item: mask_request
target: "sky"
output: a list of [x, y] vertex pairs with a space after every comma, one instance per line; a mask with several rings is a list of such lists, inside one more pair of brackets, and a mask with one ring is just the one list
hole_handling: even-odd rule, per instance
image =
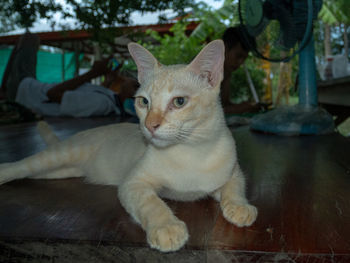
[[[133, 25], [152, 24], [156, 24], [158, 20], [158, 14], [160, 13], [155, 13], [147, 12], [141, 15], [141, 13], [140, 12], [136, 12], [131, 15], [131, 20], [133, 21]], [[29, 30], [32, 32], [41, 32], [52, 31], [50, 24], [48, 23], [44, 20], [40, 20], [40, 21], [35, 23], [33, 27]], [[196, 2], [204, 2], [215, 9], [221, 7], [224, 1], [225, 0], [196, 0]], [[10, 32], [6, 33], [6, 35], [18, 34], [22, 34], [26, 30], [22, 29], [20, 29]], [[75, 20], [71, 19], [66, 21], [65, 22], [73, 26], [74, 25], [74, 21]], [[172, 14], [171, 10], [167, 10], [165, 13], [170, 15]], [[58, 14], [56, 17], [56, 21], [60, 22], [60, 18]], [[63, 2], [63, 0], [55, 0], [59, 2]], [[60, 30], [59, 26], [54, 30]]]

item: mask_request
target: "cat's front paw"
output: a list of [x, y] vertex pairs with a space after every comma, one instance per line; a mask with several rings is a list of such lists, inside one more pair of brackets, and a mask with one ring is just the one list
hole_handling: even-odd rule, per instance
[[223, 203], [222, 208], [223, 214], [226, 220], [238, 226], [238, 227], [249, 226], [253, 224], [257, 217], [258, 211], [257, 213], [257, 208], [249, 204], [236, 204], [233, 202], [228, 202], [224, 204]]
[[147, 231], [147, 239], [150, 246], [159, 250], [165, 252], [175, 251], [179, 249], [185, 244], [189, 237], [187, 229], [185, 223], [179, 220], [171, 222], [161, 226], [156, 226]]

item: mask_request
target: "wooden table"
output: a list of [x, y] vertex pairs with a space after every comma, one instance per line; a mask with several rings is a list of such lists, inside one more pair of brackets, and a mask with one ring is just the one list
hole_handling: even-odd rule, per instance
[[[247, 176], [247, 195], [252, 204], [258, 206], [259, 214], [256, 223], [248, 228], [238, 228], [228, 223], [222, 216], [219, 205], [211, 199], [185, 203], [167, 201], [177, 216], [186, 222], [191, 236], [186, 246], [178, 252], [164, 254], [147, 247], [144, 233], [129, 217], [119, 203], [116, 187], [85, 184], [81, 179], [53, 180], [19, 180], [0, 186], [0, 262], [213, 262], [217, 263], [226, 262], [350, 262], [350, 140], [336, 134], [322, 136], [284, 137], [254, 133], [246, 126], [234, 130], [240, 163]], [[44, 148], [44, 144], [35, 129], [35, 124], [31, 123], [0, 127], [0, 162], [19, 160]], [[80, 130], [117, 121], [114, 117], [101, 119], [48, 119], [59, 137], [64, 138]]]
[[318, 93], [318, 101], [322, 107], [326, 109], [331, 114], [336, 117], [335, 122], [336, 126], [340, 124], [347, 119], [350, 115], [350, 76], [340, 78], [332, 79], [324, 81], [320, 81], [317, 83]]

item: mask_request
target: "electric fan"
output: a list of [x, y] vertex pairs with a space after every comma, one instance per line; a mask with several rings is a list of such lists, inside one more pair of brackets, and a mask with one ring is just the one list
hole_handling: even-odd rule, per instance
[[[252, 119], [251, 129], [264, 132], [285, 135], [314, 134], [324, 134], [334, 132], [334, 125], [332, 116], [323, 109], [318, 107], [314, 43], [312, 30], [313, 24], [322, 5], [322, 0], [239, 0], [239, 14], [241, 34], [242, 39], [256, 57], [275, 62], [284, 62], [288, 61], [296, 55], [299, 55], [299, 103], [294, 106], [281, 107], [257, 116]], [[265, 50], [270, 50], [269, 55]]]

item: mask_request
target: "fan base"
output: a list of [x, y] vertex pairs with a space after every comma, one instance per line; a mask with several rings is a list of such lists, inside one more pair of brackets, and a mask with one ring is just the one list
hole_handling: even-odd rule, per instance
[[267, 113], [255, 116], [252, 120], [251, 125], [251, 130], [287, 136], [310, 135], [317, 135], [333, 133], [335, 128], [332, 116], [325, 110], [321, 108], [299, 105], [287, 106], [275, 109]]

